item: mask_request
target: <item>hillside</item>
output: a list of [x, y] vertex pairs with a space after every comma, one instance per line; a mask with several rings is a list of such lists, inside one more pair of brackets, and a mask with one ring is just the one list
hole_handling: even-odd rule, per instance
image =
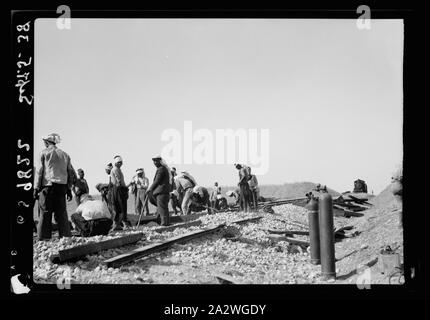
[[399, 225], [399, 214], [402, 210], [402, 204], [395, 199], [390, 190], [390, 186], [386, 186], [385, 190], [369, 201], [375, 205], [370, 209], [363, 212], [365, 216], [350, 220], [350, 225], [354, 226], [354, 231], [360, 233], [358, 237], [349, 239], [336, 245], [336, 254], [339, 261], [336, 265], [340, 270], [337, 283], [355, 283], [365, 269], [369, 266], [371, 283], [385, 284], [389, 282], [387, 275], [382, 275], [379, 268], [381, 263], [378, 258], [380, 251], [388, 245], [400, 255], [403, 264], [403, 229]]
[[[285, 183], [281, 185], [264, 185], [260, 186], [260, 194], [263, 196], [269, 196], [279, 198], [295, 198], [304, 197], [306, 193], [310, 192], [316, 187], [317, 183], [309, 182], [297, 182], [293, 183]], [[328, 191], [331, 195], [336, 196], [340, 194], [338, 192], [328, 188]]]

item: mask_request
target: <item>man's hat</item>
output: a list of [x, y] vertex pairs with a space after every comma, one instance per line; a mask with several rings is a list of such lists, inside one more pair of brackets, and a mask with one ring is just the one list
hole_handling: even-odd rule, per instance
[[136, 173], [143, 173], [144, 172], [143, 168], [138, 168], [137, 170], [136, 168]]
[[114, 157], [114, 163], [122, 162], [123, 161], [121, 157], [121, 156], [118, 155]]
[[161, 156], [157, 156], [151, 159], [154, 161], [161, 161], [162, 159], [162, 157]]
[[97, 183], [99, 184], [95, 184], [97, 185], [95, 186], [98, 191], [100, 192], [104, 189], [109, 187], [108, 184], [104, 183]]
[[46, 135], [41, 138], [45, 141], [48, 141], [55, 144], [60, 143], [61, 140], [59, 135], [55, 133], [51, 133], [53, 134]]

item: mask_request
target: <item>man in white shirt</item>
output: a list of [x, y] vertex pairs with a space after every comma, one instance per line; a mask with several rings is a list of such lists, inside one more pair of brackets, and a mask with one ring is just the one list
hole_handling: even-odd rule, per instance
[[191, 206], [191, 198], [193, 193], [193, 189], [197, 184], [195, 179], [188, 172], [184, 171], [179, 174], [179, 175], [175, 177], [176, 190], [181, 194], [182, 202], [181, 201], [182, 212], [185, 216], [191, 213], [190, 204]]
[[148, 201], [145, 202], [148, 186], [149, 188], [149, 179], [145, 175], [143, 167], [136, 170], [136, 175], [132, 179], [128, 186], [132, 188], [132, 192], [135, 197], [135, 213], [139, 215], [146, 208], [146, 214], [144, 215], [149, 215], [149, 210]]
[[99, 235], [107, 235], [112, 226], [112, 221], [113, 217], [109, 211], [108, 207], [105, 201], [99, 200], [94, 200], [89, 194], [84, 194], [81, 198], [81, 204], [77, 208], [74, 214], [72, 214], [71, 219], [74, 224], [76, 229], [85, 237]]

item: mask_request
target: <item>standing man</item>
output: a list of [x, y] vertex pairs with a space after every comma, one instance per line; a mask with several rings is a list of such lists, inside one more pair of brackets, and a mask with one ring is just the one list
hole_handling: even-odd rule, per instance
[[211, 207], [216, 210], [218, 210], [218, 195], [222, 194], [221, 193], [221, 187], [219, 187], [217, 182], [215, 182], [214, 187], [211, 193], [210, 198]]
[[127, 221], [127, 209], [128, 189], [125, 183], [124, 177], [121, 169], [123, 162], [122, 157], [118, 155], [114, 157], [114, 166], [110, 173], [110, 182], [112, 185], [112, 192], [111, 196], [112, 206], [115, 213], [114, 222], [114, 230], [121, 230], [125, 228], [125, 224]]
[[72, 201], [72, 187], [75, 181], [76, 177], [69, 155], [55, 146], [60, 142], [60, 138], [58, 134], [51, 134], [42, 138], [46, 148], [42, 151], [38, 160], [38, 167], [36, 171], [36, 178], [34, 192], [34, 198], [39, 200], [39, 205], [40, 219], [37, 226], [38, 240], [47, 240], [51, 239], [52, 233], [52, 214], [54, 214], [55, 219], [58, 223], [59, 237], [70, 237], [71, 235], [66, 206], [66, 201]]
[[112, 163], [108, 163], [105, 168], [105, 171], [109, 178], [108, 182], [107, 187], [104, 193], [105, 193], [105, 199], [108, 207], [111, 213], [113, 213], [115, 212], [113, 208], [112, 199], [112, 184], [110, 180], [110, 174], [113, 167]]
[[145, 204], [145, 199], [149, 185], [149, 179], [145, 176], [144, 169], [140, 168], [136, 170], [136, 174], [133, 178], [132, 182], [128, 185], [134, 185], [135, 189], [135, 213], [139, 215], [141, 214], [142, 210], [146, 209], [146, 214], [144, 215], [149, 215], [149, 209], [148, 202], [147, 200]]
[[249, 178], [248, 171], [246, 168], [239, 164], [236, 164], [236, 168], [239, 172], [239, 181], [238, 185], [240, 189], [240, 207], [242, 211], [247, 212], [249, 211], [249, 186], [248, 182]]
[[154, 164], [157, 169], [155, 174], [154, 179], [152, 184], [148, 190], [149, 199], [153, 205], [157, 206], [157, 215], [160, 217], [162, 226], [167, 226], [170, 224], [170, 220], [168, 208], [170, 189], [171, 188], [170, 181], [170, 175], [169, 171], [166, 166], [162, 165], [162, 159], [159, 155], [158, 157], [152, 158]]
[[77, 172], [78, 176], [75, 183], [73, 187], [73, 191], [75, 195], [75, 200], [78, 207], [81, 203], [81, 196], [85, 194], [89, 194], [89, 188], [87, 182], [84, 178], [84, 172], [81, 168], [77, 170]]
[[251, 176], [248, 182], [251, 195], [252, 196], [253, 208], [256, 211], [258, 211], [258, 196], [259, 190], [258, 185], [258, 181], [255, 175], [256, 174], [251, 174]]
[[187, 215], [191, 213], [190, 203], [191, 205], [191, 198], [193, 191], [193, 189], [197, 184], [195, 180], [189, 173], [185, 172], [181, 172], [181, 174], [176, 177], [176, 189], [182, 193], [181, 199], [182, 197], [182, 204], [181, 204], [183, 215]]

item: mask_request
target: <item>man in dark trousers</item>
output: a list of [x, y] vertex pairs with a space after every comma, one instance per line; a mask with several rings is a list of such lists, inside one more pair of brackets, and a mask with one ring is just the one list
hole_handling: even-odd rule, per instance
[[110, 173], [110, 184], [112, 184], [112, 191], [111, 195], [112, 207], [115, 213], [113, 230], [122, 230], [126, 228], [127, 222], [127, 210], [128, 188], [125, 183], [124, 176], [121, 169], [123, 162], [122, 157], [118, 155], [114, 157], [114, 166]]
[[170, 197], [170, 191], [171, 187], [170, 180], [170, 173], [166, 166], [162, 165], [162, 158], [158, 156], [159, 157], [152, 158], [154, 164], [157, 169], [154, 179], [152, 184], [148, 190], [150, 202], [157, 207], [157, 214], [161, 220], [161, 225], [166, 226], [170, 225], [170, 220], [168, 208], [168, 205]]
[[257, 177], [253, 174], [251, 174], [250, 179], [248, 182], [251, 196], [250, 195], [251, 201], [251, 202], [253, 205], [253, 209], [254, 211], [258, 211], [258, 192], [259, 194], [258, 182]]
[[38, 160], [34, 192], [34, 199], [38, 199], [40, 216], [37, 231], [39, 240], [49, 240], [52, 236], [52, 215], [54, 214], [55, 219], [58, 223], [59, 237], [70, 237], [71, 235], [66, 206], [66, 201], [72, 201], [72, 193], [71, 189], [76, 179], [76, 175], [71, 163], [71, 160], [68, 154], [55, 146], [60, 142], [60, 138], [58, 134], [51, 134], [43, 138], [46, 149], [42, 151]]
[[89, 188], [86, 180], [84, 177], [84, 172], [81, 168], [77, 170], [77, 174], [78, 176], [73, 187], [73, 191], [75, 195], [75, 200], [78, 207], [81, 203], [81, 196], [89, 193]]
[[239, 181], [238, 185], [240, 189], [240, 207], [242, 211], [247, 212], [249, 211], [249, 193], [250, 193], [248, 181], [249, 179], [248, 170], [247, 172], [246, 168], [239, 164], [234, 165], [239, 172]]

